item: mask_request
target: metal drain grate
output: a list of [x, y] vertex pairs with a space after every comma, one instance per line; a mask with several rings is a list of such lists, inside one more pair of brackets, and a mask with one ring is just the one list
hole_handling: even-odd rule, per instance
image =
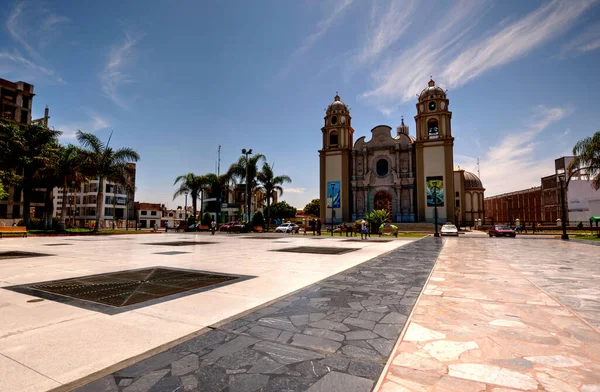
[[380, 239], [382, 240], [376, 239], [369, 239], [363, 240], [356, 238], [358, 239], [351, 239], [343, 240], [343, 242], [365, 242], [380, 243], [384, 243], [393, 241], [394, 240], [388, 239]]
[[229, 282], [241, 278], [236, 276], [205, 273], [188, 270], [180, 270], [160, 267], [129, 271], [122, 271], [106, 274], [82, 277], [27, 285], [27, 288], [47, 293], [54, 294], [114, 307], [123, 307], [193, 290]]
[[57, 243], [55, 244], [42, 244], [45, 246], [68, 246], [73, 244]]
[[184, 246], [201, 245], [216, 244], [216, 242], [202, 241], [176, 241], [172, 242], [165, 242], [147, 243], [143, 244], [146, 245], [150, 245], [169, 246]]
[[156, 252], [152, 254], [165, 255], [172, 255], [185, 254], [189, 254], [190, 252], [172, 251], [167, 251], [163, 252]]
[[304, 253], [321, 254], [333, 255], [337, 255], [346, 253], [354, 251], [361, 248], [351, 248], [329, 247], [320, 247], [304, 246], [299, 247], [289, 248], [273, 250], [279, 252]]
[[46, 256], [50, 256], [52, 255], [31, 252], [15, 251], [3, 251], [5, 252], [0, 252], [0, 260], [7, 259], [20, 258], [39, 257]]

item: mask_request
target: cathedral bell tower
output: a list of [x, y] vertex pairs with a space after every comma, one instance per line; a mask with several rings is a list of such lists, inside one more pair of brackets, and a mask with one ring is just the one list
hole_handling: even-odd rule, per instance
[[419, 221], [434, 222], [434, 211], [437, 204], [438, 216], [438, 223], [442, 224], [454, 220], [455, 200], [454, 178], [453, 169], [453, 146], [454, 140], [451, 129], [451, 120], [452, 114], [449, 110], [449, 101], [444, 90], [435, 84], [432, 78], [427, 87], [420, 94], [416, 105], [418, 114], [415, 116], [417, 137], [415, 143], [416, 150], [417, 180], [417, 208]]
[[320, 162], [320, 217], [324, 225], [330, 224], [333, 216], [333, 222], [351, 221], [351, 199], [350, 195], [351, 153], [353, 146], [353, 135], [354, 131], [351, 126], [351, 116], [348, 108], [340, 99], [337, 92], [334, 101], [327, 107], [324, 119], [324, 125], [321, 129], [322, 133], [322, 148], [319, 152]]

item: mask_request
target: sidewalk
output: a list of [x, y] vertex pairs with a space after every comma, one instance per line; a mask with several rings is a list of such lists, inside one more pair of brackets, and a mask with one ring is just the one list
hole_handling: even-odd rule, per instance
[[[568, 255], [580, 257], [597, 249], [585, 245], [556, 242], [544, 251], [538, 248], [549, 244], [509, 239], [491, 242], [484, 239], [448, 239], [441, 253], [430, 279], [414, 311], [406, 332], [389, 361], [389, 367], [378, 388], [380, 392], [429, 391], [459, 392], [478, 391], [498, 392], [539, 390], [567, 392], [581, 391], [585, 392], [600, 391], [600, 332], [571, 310], [548, 295], [537, 286], [544, 280], [551, 281], [555, 273], [562, 273], [562, 282], [571, 281], [569, 274], [587, 272], [590, 279], [578, 281], [583, 286], [580, 297], [585, 298], [596, 291], [593, 286], [584, 290], [598, 274], [598, 266], [588, 266], [567, 260]], [[530, 263], [521, 268], [519, 264], [519, 256], [523, 264]], [[553, 260], [555, 265], [546, 264], [546, 260]], [[562, 283], [557, 280], [549, 289]], [[587, 309], [598, 305], [588, 304]]]

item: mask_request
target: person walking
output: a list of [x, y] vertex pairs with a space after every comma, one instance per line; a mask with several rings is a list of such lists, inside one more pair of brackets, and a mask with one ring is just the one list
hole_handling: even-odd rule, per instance
[[168, 231], [168, 225], [169, 225], [167, 220], [166, 222], [165, 220], [165, 233], [169, 232]]
[[320, 219], [318, 219], [316, 223], [317, 227], [317, 235], [320, 236], [321, 236], [321, 231], [322, 223]]
[[366, 239], [367, 237], [367, 224], [365, 220], [363, 219], [361, 222], [361, 240]]
[[214, 235], [216, 230], [216, 223], [214, 219], [214, 217], [211, 221], [210, 227], [211, 233], [211, 235]]

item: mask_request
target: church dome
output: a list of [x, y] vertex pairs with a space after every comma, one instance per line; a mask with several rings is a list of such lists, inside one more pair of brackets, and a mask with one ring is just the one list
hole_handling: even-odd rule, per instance
[[336, 92], [336, 95], [333, 102], [328, 106], [327, 111], [328, 113], [334, 110], [340, 110], [345, 112], [349, 111], [346, 105], [341, 101], [339, 96]]
[[435, 85], [434, 79], [430, 79], [429, 84], [428, 82], [428, 87], [423, 90], [420, 94], [419, 97], [419, 101], [422, 101], [427, 99], [432, 96], [440, 96], [443, 98], [447, 97], [445, 91], [440, 87]]
[[464, 173], [464, 177], [465, 189], [478, 189], [483, 188], [482, 182], [481, 181], [478, 176], [473, 173], [466, 171]]

